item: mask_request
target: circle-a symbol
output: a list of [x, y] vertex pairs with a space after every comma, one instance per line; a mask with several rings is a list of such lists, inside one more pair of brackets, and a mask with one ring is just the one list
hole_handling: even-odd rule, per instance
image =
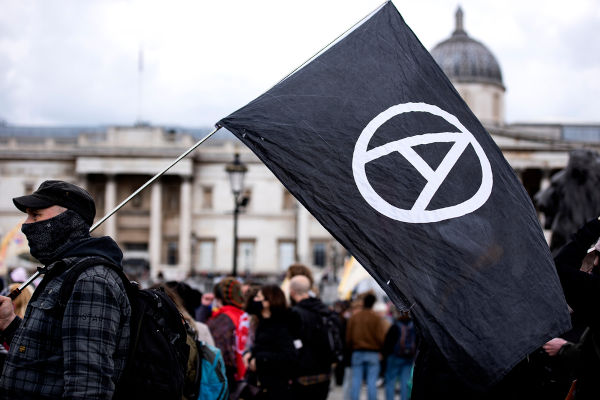
[[[357, 186], [362, 196], [374, 209], [392, 219], [410, 223], [431, 223], [459, 217], [475, 211], [486, 202], [492, 192], [493, 178], [490, 164], [483, 149], [472, 134], [465, 128], [455, 116], [433, 105], [422, 103], [406, 103], [392, 106], [372, 119], [363, 130], [355, 145], [352, 163], [353, 175]], [[373, 189], [366, 175], [366, 164], [395, 151], [399, 152], [428, 181], [410, 210], [398, 208], [388, 203]], [[482, 179], [477, 192], [469, 199], [459, 204], [432, 210], [426, 210], [430, 202], [468, 145], [472, 146], [480, 162]], [[394, 116], [411, 112], [424, 112], [441, 117], [460, 131], [456, 132], [428, 133], [408, 137], [368, 150], [369, 142], [379, 127]], [[454, 143], [438, 167], [434, 170], [413, 150], [414, 146], [441, 142]]]

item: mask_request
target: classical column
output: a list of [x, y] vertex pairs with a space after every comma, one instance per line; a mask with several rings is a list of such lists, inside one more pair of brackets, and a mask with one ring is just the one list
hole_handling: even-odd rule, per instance
[[309, 264], [310, 262], [309, 236], [308, 232], [309, 214], [305, 207], [298, 203], [297, 216], [296, 230], [297, 249], [298, 261], [302, 263]]
[[156, 182], [152, 184], [151, 195], [150, 223], [149, 246], [150, 265], [151, 271], [151, 276], [154, 277], [158, 274], [161, 263], [162, 229], [162, 186], [160, 182]]
[[191, 272], [191, 237], [192, 215], [192, 198], [191, 181], [190, 177], [182, 177], [182, 181], [180, 191], [180, 204], [179, 227], [179, 265], [181, 271]]
[[[104, 215], [106, 215], [114, 209], [116, 205], [117, 194], [116, 185], [116, 181], [115, 176], [111, 174], [112, 175], [107, 175], [107, 180], [105, 188], [105, 202]], [[117, 225], [116, 223], [118, 215], [114, 214], [104, 222], [105, 235], [116, 238], [117, 234], [116, 229]]]

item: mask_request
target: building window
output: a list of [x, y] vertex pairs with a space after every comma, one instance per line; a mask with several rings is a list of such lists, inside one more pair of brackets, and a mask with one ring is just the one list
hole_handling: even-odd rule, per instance
[[251, 272], [254, 270], [255, 252], [255, 240], [242, 240], [238, 242], [238, 266], [240, 271], [247, 272]]
[[203, 188], [202, 186], [202, 209], [207, 210], [209, 210], [213, 208], [213, 188], [208, 186], [204, 186]]
[[278, 254], [279, 268], [281, 271], [285, 271], [289, 266], [295, 262], [295, 242], [287, 240], [285, 241], [280, 241], [279, 244]]
[[314, 266], [323, 267], [326, 265], [327, 257], [327, 242], [314, 242], [312, 246], [313, 264]]
[[282, 210], [293, 210], [295, 206], [295, 199], [292, 195], [288, 190], [284, 189], [283, 196]]
[[202, 271], [209, 271], [214, 269], [215, 245], [215, 239], [201, 239], [198, 243], [198, 268]]
[[176, 265], [178, 262], [178, 243], [174, 241], [172, 242], [168, 242], [167, 247], [167, 264], [170, 265]]

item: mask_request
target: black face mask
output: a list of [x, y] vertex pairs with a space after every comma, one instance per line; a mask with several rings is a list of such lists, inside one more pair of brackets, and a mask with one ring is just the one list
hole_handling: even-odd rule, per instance
[[289, 302], [291, 306], [295, 306], [297, 303], [290, 295], [289, 300]]
[[37, 222], [23, 224], [21, 230], [28, 240], [31, 255], [37, 259], [43, 264], [48, 265], [58, 259], [57, 257], [67, 249], [72, 246], [75, 240], [89, 236], [89, 226], [75, 211], [68, 210], [52, 218]]
[[260, 316], [262, 311], [263, 307], [262, 301], [257, 301], [253, 300], [248, 303], [248, 304], [246, 308], [246, 311], [248, 314]]

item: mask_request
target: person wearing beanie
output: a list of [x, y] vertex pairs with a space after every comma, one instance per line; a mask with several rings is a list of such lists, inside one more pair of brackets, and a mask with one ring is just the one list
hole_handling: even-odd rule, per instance
[[240, 282], [232, 277], [227, 277], [218, 282], [214, 288], [215, 309], [213, 309], [211, 317], [207, 323], [216, 346], [221, 350], [225, 364], [230, 393], [235, 393], [237, 386], [244, 378], [246, 371], [246, 367], [243, 361], [243, 353], [245, 349], [249, 331], [250, 322], [248, 314], [243, 311], [244, 299]]
[[89, 231], [96, 213], [94, 200], [85, 189], [64, 181], [51, 180], [43, 182], [37, 190], [30, 195], [12, 198], [16, 207], [28, 215], [21, 228], [28, 241], [31, 255], [43, 265], [43, 278], [29, 302], [23, 319], [15, 315], [10, 297], [0, 296], [0, 342], [7, 342], [10, 348], [0, 380], [0, 399], [55, 399], [59, 398], [80, 399], [113, 399], [115, 386], [123, 371], [128, 351], [131, 308], [123, 283], [117, 272], [102, 264], [90, 266], [76, 278], [71, 295], [62, 312], [56, 312], [61, 288], [70, 268], [87, 259], [101, 257], [120, 267], [123, 253], [111, 237], [91, 237]]

